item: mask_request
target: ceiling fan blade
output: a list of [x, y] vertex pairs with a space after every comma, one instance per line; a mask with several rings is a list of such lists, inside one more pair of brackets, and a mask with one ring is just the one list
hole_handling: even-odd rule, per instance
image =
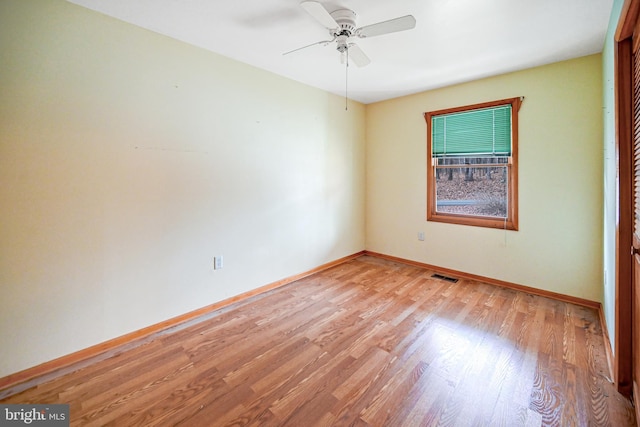
[[286, 55], [311, 47], [317, 45], [324, 44], [325, 46], [330, 43], [334, 41], [335, 41], [335, 36], [332, 40], [328, 40], [316, 42], [305, 46], [300, 47], [290, 51], [283, 53], [283, 56]]
[[416, 24], [415, 18], [411, 15], [407, 15], [405, 16], [365, 26], [357, 30], [356, 34], [360, 37], [372, 37], [390, 33], [413, 29]]
[[354, 44], [350, 44], [348, 50], [348, 54], [350, 59], [352, 59], [355, 64], [359, 67], [363, 67], [369, 64], [371, 61], [358, 45]]
[[304, 1], [299, 5], [310, 15], [320, 23], [320, 24], [329, 29], [334, 29], [339, 27], [339, 25], [321, 3], [314, 1]]

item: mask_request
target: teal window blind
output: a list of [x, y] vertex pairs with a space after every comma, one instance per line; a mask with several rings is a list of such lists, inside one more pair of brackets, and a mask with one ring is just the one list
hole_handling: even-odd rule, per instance
[[432, 117], [432, 157], [461, 156], [511, 156], [511, 104], [500, 106], [440, 115]]

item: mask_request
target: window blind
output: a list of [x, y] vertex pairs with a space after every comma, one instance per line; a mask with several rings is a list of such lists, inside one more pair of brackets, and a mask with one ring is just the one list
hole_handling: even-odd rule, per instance
[[468, 111], [445, 114], [432, 117], [432, 157], [459, 156], [476, 156], [480, 155], [507, 156], [511, 155], [511, 104], [500, 106]]

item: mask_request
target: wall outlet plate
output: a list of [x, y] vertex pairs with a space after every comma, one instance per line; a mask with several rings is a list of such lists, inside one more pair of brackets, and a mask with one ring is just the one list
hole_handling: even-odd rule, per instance
[[220, 256], [215, 256], [214, 259], [214, 269], [217, 270], [222, 269], [223, 267], [223, 258], [220, 254]]

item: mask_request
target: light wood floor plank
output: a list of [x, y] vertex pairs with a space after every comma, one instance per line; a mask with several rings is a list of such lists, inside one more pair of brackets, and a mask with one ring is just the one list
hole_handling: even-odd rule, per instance
[[232, 305], [187, 326], [100, 361], [7, 398], [2, 403], [70, 403], [71, 425], [158, 426], [481, 426], [635, 426], [631, 403], [616, 392], [609, 382], [602, 329], [595, 310], [470, 280], [451, 282], [431, 277], [433, 271], [369, 256], [362, 256], [269, 292]]

